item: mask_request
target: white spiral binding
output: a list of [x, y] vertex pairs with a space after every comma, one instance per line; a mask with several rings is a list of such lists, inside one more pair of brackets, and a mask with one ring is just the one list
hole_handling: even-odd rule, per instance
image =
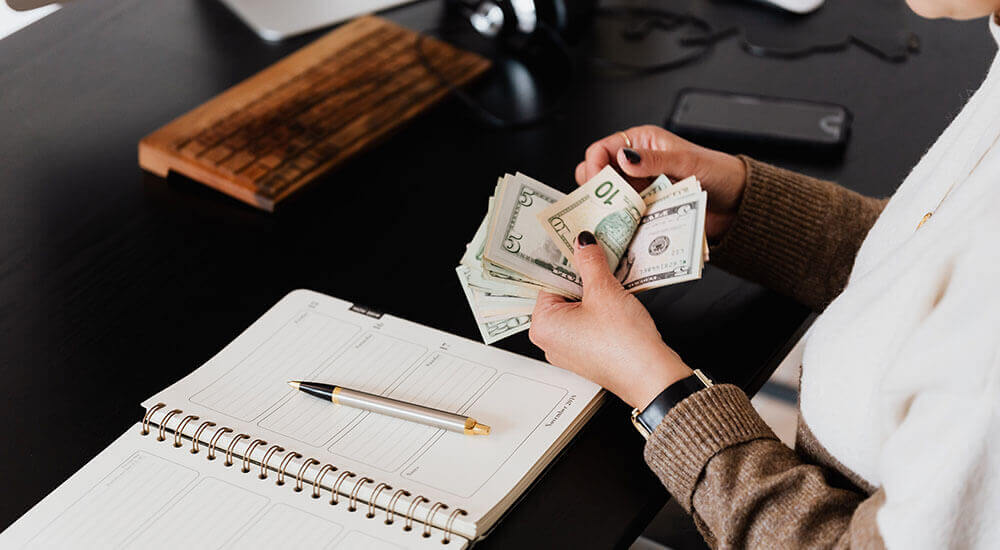
[[[176, 416], [184, 413], [181, 409], [173, 409], [165, 412], [158, 423], [151, 422], [153, 415], [167, 406], [159, 402], [147, 411], [142, 421], [141, 435], [150, 434], [150, 423], [158, 427], [157, 441], [165, 441], [168, 430], [174, 435], [173, 447], [182, 447], [181, 439], [187, 436], [192, 442], [190, 454], [199, 454], [202, 434], [209, 428], [217, 426], [212, 422], [203, 420], [192, 435], [186, 436], [183, 432], [191, 422], [199, 420], [196, 415], [188, 415], [181, 418], [172, 430], [167, 424]], [[372, 489], [368, 500], [361, 499], [359, 493], [362, 486], [377, 481], [368, 477], [362, 477], [355, 481], [349, 492], [348, 512], [356, 512], [358, 500], [369, 505], [365, 518], [372, 519], [376, 517], [375, 510], [379, 496], [385, 491], [394, 491], [385, 508], [386, 513], [384, 524], [393, 525], [397, 502], [404, 497], [411, 497], [411, 493], [404, 489], [394, 489], [386, 483], [379, 483]], [[342, 494], [341, 487], [346, 479], [357, 477], [355, 473], [347, 470], [340, 470], [332, 464], [323, 464], [310, 482], [305, 476], [309, 468], [322, 464], [319, 460], [311, 457], [304, 460], [295, 477], [294, 492], [302, 492], [304, 483], [312, 483], [312, 498], [319, 498], [323, 479], [329, 472], [341, 472], [331, 486], [330, 505], [337, 505]], [[434, 528], [433, 520], [438, 513], [450, 508], [441, 501], [433, 502], [419, 494], [410, 501], [404, 519], [403, 531], [411, 531], [415, 513], [422, 503], [429, 505], [423, 524], [422, 537], [429, 538]], [[267, 479], [273, 454], [285, 452], [278, 466], [276, 484], [282, 486], [291, 460], [304, 457], [299, 452], [288, 451], [277, 445], [270, 445], [259, 462], [260, 468], [259, 479]], [[266, 441], [241, 433], [233, 436], [226, 449], [224, 465], [228, 467], [233, 465], [236, 444], [245, 439], [252, 439], [243, 454], [241, 472], [249, 473], [253, 453], [258, 447], [267, 445]], [[456, 508], [448, 515], [440, 544], [449, 544], [454, 531], [453, 525], [457, 517], [468, 515], [465, 510]], [[207, 459], [213, 461], [222, 435], [235, 432], [231, 428], [222, 426], [216, 428], [209, 442]]]

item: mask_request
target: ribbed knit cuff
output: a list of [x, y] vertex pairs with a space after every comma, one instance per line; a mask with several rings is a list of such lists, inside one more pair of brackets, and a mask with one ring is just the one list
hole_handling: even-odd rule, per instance
[[806, 269], [820, 235], [822, 221], [831, 204], [830, 188], [833, 184], [772, 166], [741, 155], [747, 171], [746, 187], [735, 219], [719, 244], [711, 248], [712, 262], [731, 272], [791, 295]]
[[671, 409], [647, 441], [644, 451], [644, 459], [664, 485], [686, 511], [691, 512], [693, 493], [701, 475], [710, 460], [721, 451], [729, 447], [757, 439], [766, 438], [777, 439], [773, 432], [760, 417], [743, 391], [734, 385], [721, 384], [696, 392]]

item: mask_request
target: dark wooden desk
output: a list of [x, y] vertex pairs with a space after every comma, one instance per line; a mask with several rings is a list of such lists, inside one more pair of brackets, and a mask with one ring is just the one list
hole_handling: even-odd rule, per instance
[[[278, 45], [264, 44], [217, 3], [192, 0], [91, 0], [75, 3], [0, 43], [0, 365], [0, 439], [4, 444], [0, 527], [6, 527], [140, 417], [139, 401], [200, 365], [290, 289], [308, 287], [460, 335], [479, 338], [452, 269], [484, 212], [485, 201], [499, 173], [520, 170], [569, 191], [573, 168], [590, 140], [633, 124], [663, 121], [680, 87], [697, 86], [834, 101], [847, 105], [856, 114], [855, 134], [843, 160], [821, 166], [770, 158], [873, 194], [889, 194], [981, 79], [994, 48], [983, 22], [960, 24], [907, 20], [923, 39], [925, 52], [900, 66], [883, 63], [858, 50], [790, 62], [751, 58], [728, 41], [702, 62], [666, 75], [623, 79], [595, 78], [584, 72], [560, 115], [539, 127], [515, 132], [481, 131], [457, 102], [446, 103], [270, 216], [179, 177], [164, 181], [139, 171], [135, 146], [142, 136], [306, 43], [310, 36]], [[614, 401], [603, 409], [567, 452], [481, 546], [485, 548], [606, 548], [629, 544], [667, 498], [641, 460], [641, 440], [628, 423], [626, 407]], [[809, 314], [788, 300], [708, 266], [704, 281], [651, 294], [646, 299], [666, 339], [692, 364], [752, 392], [761, 386]], [[438, 25], [440, 4], [433, 1], [393, 11], [390, 18], [420, 30]], [[501, 346], [538, 357], [523, 334]]]

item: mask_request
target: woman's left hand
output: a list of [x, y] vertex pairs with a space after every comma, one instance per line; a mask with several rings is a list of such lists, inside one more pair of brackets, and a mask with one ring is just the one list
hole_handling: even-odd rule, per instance
[[554, 365], [570, 370], [595, 382], [614, 393], [627, 403], [642, 410], [667, 386], [692, 374], [691, 369], [664, 342], [648, 312], [636, 298], [626, 291], [610, 271], [604, 252], [590, 232], [583, 232], [577, 240], [574, 263], [583, 280], [584, 298], [579, 302], [568, 302], [560, 296], [540, 291], [533, 315], [529, 335], [531, 341], [543, 350], [548, 361]]

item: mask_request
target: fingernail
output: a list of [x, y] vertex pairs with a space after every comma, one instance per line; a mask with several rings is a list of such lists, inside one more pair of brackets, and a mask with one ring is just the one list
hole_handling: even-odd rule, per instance
[[583, 231], [578, 234], [577, 240], [578, 246], [582, 248], [582, 247], [590, 245], [596, 244], [596, 239], [593, 233], [587, 231]]
[[633, 149], [629, 148], [623, 148], [623, 152], [626, 158], [630, 163], [635, 164], [639, 164], [641, 161], [641, 157], [638, 152]]

